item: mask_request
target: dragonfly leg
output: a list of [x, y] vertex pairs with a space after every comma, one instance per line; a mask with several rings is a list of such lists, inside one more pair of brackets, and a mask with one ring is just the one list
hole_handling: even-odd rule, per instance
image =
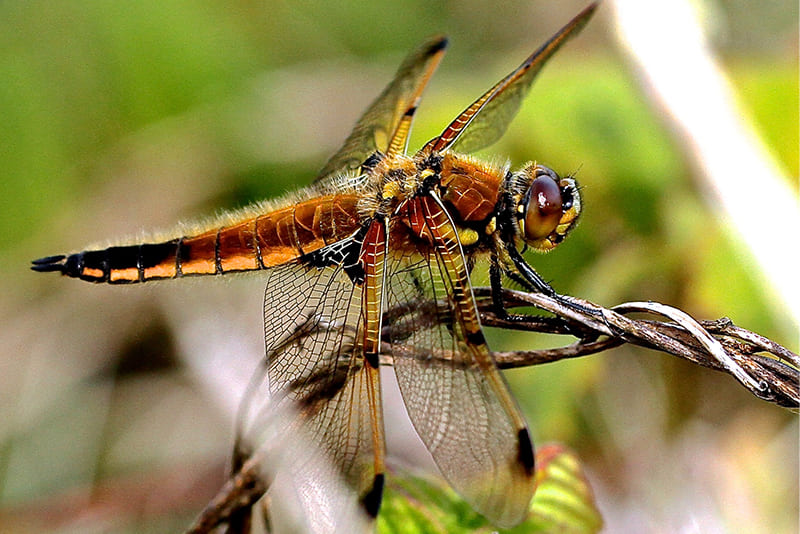
[[[559, 303], [578, 311], [600, 318], [605, 322], [603, 315], [599, 310], [581, 305], [568, 297], [558, 293], [527, 263], [522, 255], [513, 245], [509, 245], [506, 250], [517, 271], [506, 272], [507, 276], [522, 286], [526, 291], [540, 293], [556, 299]], [[501, 275], [502, 271], [497, 258], [492, 256], [492, 266], [498, 273], [493, 275], [490, 267], [490, 278], [492, 290], [492, 296], [497, 313], [501, 307], [503, 310], [498, 317], [515, 321], [524, 322], [530, 320], [530, 316], [509, 314], [504, 308], [502, 297]], [[500, 307], [496, 306], [499, 302]]]
[[536, 322], [540, 321], [544, 318], [536, 315], [518, 314], [513, 314], [508, 312], [503, 297], [503, 291], [502, 278], [504, 274], [509, 278], [524, 288], [525, 290], [533, 292], [541, 292], [525, 278], [512, 271], [504, 271], [498, 256], [492, 255], [491, 260], [489, 273], [490, 277], [492, 305], [492, 310], [496, 317], [502, 320], [518, 323]]

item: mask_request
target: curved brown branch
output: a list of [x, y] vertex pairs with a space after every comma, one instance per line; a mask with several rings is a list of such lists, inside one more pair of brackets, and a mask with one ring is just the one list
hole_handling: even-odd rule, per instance
[[[727, 318], [710, 321], [696, 321], [680, 310], [655, 302], [624, 303], [608, 309], [587, 301], [571, 297], [551, 297], [546, 295], [505, 290], [503, 297], [507, 309], [530, 306], [552, 313], [555, 317], [523, 316], [502, 319], [494, 313], [489, 288], [476, 288], [475, 292], [484, 326], [576, 336], [578, 341], [560, 348], [530, 351], [496, 352], [495, 358], [500, 368], [529, 366], [597, 353], [626, 343], [630, 343], [667, 353], [706, 367], [730, 374], [757, 397], [782, 406], [796, 409], [800, 407], [800, 357], [784, 347], [760, 335], [736, 326]], [[643, 313], [667, 316], [667, 321], [635, 319], [625, 316], [632, 313]]]
[[267, 486], [262, 477], [262, 471], [259, 464], [260, 459], [257, 455], [247, 460], [237, 473], [233, 474], [186, 532], [186, 534], [202, 534], [211, 532], [219, 525], [228, 521], [237, 511], [252, 507], [266, 492]]

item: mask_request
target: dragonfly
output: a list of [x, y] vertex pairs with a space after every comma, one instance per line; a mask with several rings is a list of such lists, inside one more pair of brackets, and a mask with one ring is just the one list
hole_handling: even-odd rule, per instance
[[[582, 204], [576, 180], [535, 162], [512, 171], [508, 165], [488, 163], [468, 155], [495, 142], [507, 129], [541, 69], [559, 48], [586, 25], [598, 5], [590, 4], [516, 68], [461, 112], [442, 132], [414, 153], [408, 153], [409, 134], [424, 90], [446, 51], [447, 39], [439, 36], [425, 41], [404, 60], [392, 81], [367, 109], [339, 150], [332, 156], [311, 185], [279, 199], [228, 214], [192, 232], [177, 231], [173, 239], [131, 243], [34, 260], [31, 268], [97, 283], [126, 284], [194, 276], [263, 271], [265, 276], [264, 321], [265, 354], [243, 398], [234, 451], [234, 473], [255, 453], [265, 425], [273, 424], [269, 434], [290, 443], [294, 438], [313, 443], [370, 518], [378, 516], [385, 480], [386, 452], [379, 367], [382, 355], [393, 354], [392, 365], [410, 420], [445, 478], [473, 508], [501, 528], [516, 525], [525, 518], [535, 487], [534, 451], [528, 424], [495, 362], [484, 336], [470, 278], [478, 262], [487, 260], [494, 304], [503, 314], [502, 287], [510, 280], [528, 290], [558, 295], [521, 254], [527, 249], [545, 252], [559, 245], [578, 222]], [[291, 417], [269, 418], [281, 404], [291, 405]]]

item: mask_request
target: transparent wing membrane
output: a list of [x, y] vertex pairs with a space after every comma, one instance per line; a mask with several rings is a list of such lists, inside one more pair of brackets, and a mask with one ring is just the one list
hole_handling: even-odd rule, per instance
[[[241, 407], [237, 433], [236, 464], [258, 452], [263, 455], [291, 443], [302, 443], [304, 454], [290, 454], [291, 459], [274, 474], [276, 480], [294, 479], [302, 503], [310, 517], [327, 518], [330, 510], [353, 508], [351, 504], [370, 492], [375, 478], [374, 461], [375, 453], [369, 397], [370, 387], [360, 345], [357, 341], [363, 326], [361, 316], [361, 290], [339, 266], [321, 268], [291, 264], [269, 270], [264, 305], [266, 356], [250, 383]], [[326, 482], [320, 486], [315, 483], [317, 479]]]
[[438, 36], [421, 43], [402, 63], [392, 81], [362, 115], [349, 136], [341, 147], [328, 161], [318, 175], [317, 182], [346, 170], [358, 169], [365, 160], [376, 151], [386, 153], [392, 143], [396, 149], [402, 146], [404, 151], [413, 118], [413, 110], [410, 115], [407, 111], [415, 109], [422, 93], [445, 52], [447, 42], [444, 37]]
[[[470, 332], [480, 331], [463, 255], [456, 242], [446, 243], [456, 235], [451, 224], [431, 213], [424, 217], [426, 229], [437, 243], [433, 251], [420, 250], [394, 256], [387, 285], [388, 312], [384, 318], [385, 348], [392, 353], [397, 378], [408, 413], [418, 433], [430, 451], [443, 474], [458, 492], [475, 508], [499, 526], [516, 524], [525, 516], [533, 490], [532, 461], [526, 466], [520, 459], [520, 431], [528, 432], [523, 419], [492, 359], [487, 347]], [[421, 202], [420, 210], [432, 209]], [[528, 441], [526, 454], [533, 455]]]
[[439, 152], [450, 149], [465, 153], [470, 153], [490, 145], [498, 140], [506, 130], [518, 111], [534, 80], [544, 65], [566, 41], [577, 34], [586, 24], [596, 9], [597, 4], [591, 4], [573, 19], [541, 47], [524, 61], [520, 66], [496, 84], [468, 107], [447, 127], [441, 135], [428, 143], [428, 147]]

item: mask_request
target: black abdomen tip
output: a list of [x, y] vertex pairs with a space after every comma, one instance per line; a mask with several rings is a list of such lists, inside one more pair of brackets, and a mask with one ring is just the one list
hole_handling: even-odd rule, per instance
[[64, 273], [66, 269], [66, 256], [62, 255], [57, 255], [53, 256], [50, 256], [38, 259], [32, 261], [31, 269], [38, 272], [51, 272], [55, 271]]
[[[108, 271], [104, 259], [105, 251], [88, 251], [69, 255], [69, 256], [60, 255], [47, 257], [35, 260], [32, 263], [31, 269], [38, 272], [59, 272], [63, 275], [92, 282], [106, 282], [108, 277]], [[86, 272], [87, 263], [91, 267], [97, 272]], [[92, 261], [87, 262], [87, 258]]]

